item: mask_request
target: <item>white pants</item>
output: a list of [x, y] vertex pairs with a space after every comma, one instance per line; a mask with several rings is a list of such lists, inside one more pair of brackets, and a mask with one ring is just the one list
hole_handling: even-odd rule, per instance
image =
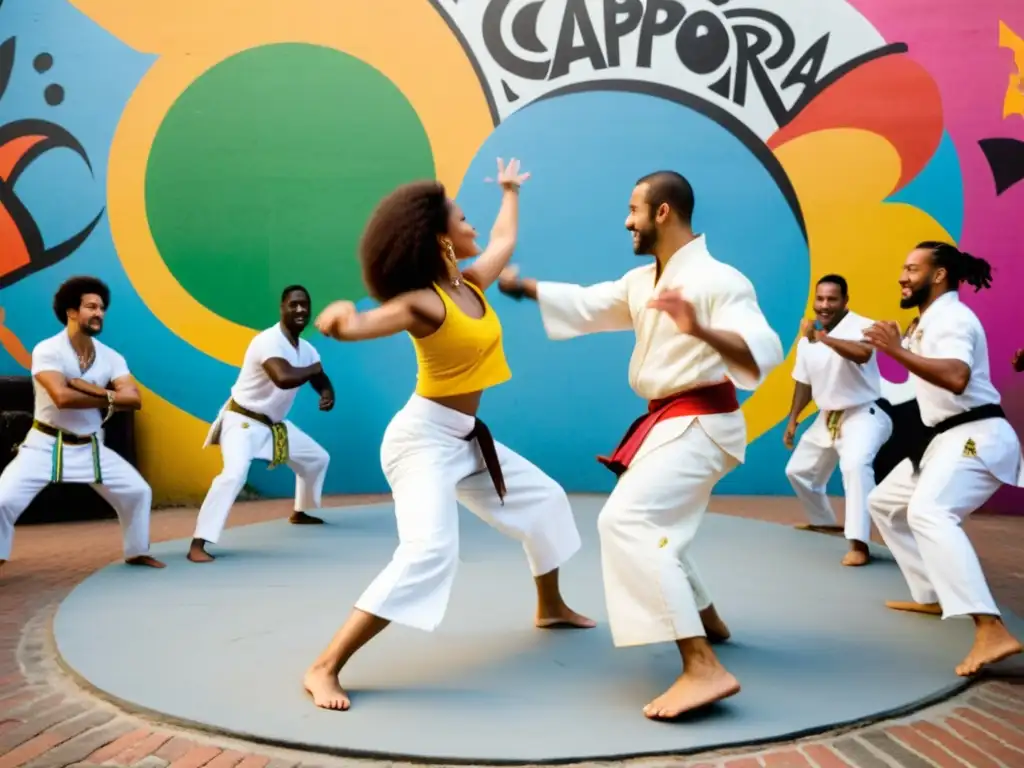
[[[194, 537], [216, 544], [224, 528], [231, 508], [246, 481], [251, 463], [254, 459], [270, 462], [273, 457], [273, 437], [269, 427], [232, 411], [224, 411], [219, 437], [223, 460], [223, 471], [214, 479], [199, 512]], [[296, 474], [295, 511], [306, 511], [320, 507], [323, 486], [329, 463], [329, 455], [320, 445], [289, 421], [285, 421], [288, 435], [288, 465]]]
[[[102, 484], [96, 485], [93, 451], [91, 444], [73, 446], [64, 443], [62, 482], [90, 484], [111, 506], [118, 516], [122, 530], [125, 559], [141, 556], [149, 552], [152, 489], [134, 467], [117, 453], [102, 444], [98, 447]], [[16, 456], [0, 476], [0, 560], [8, 560], [11, 553], [15, 523], [32, 501], [51, 481], [53, 469], [55, 438], [31, 428]]]
[[[603, 576], [610, 627], [614, 644], [619, 647], [673, 641], [706, 635], [699, 614], [713, 603], [688, 553], [704, 515], [715, 483], [739, 463], [708, 436], [696, 418], [682, 435], [636, 457], [621, 477], [598, 517]], [[659, 432], [676, 428], [671, 419], [656, 424], [644, 443], [659, 442]]]
[[873, 462], [879, 450], [892, 434], [893, 426], [890, 417], [874, 403], [846, 410], [843, 414], [839, 433], [834, 443], [828, 429], [826, 413], [820, 412], [797, 444], [786, 468], [786, 474], [812, 525], [836, 525], [836, 516], [826, 493], [827, 483], [838, 462], [842, 478], [845, 497], [845, 538], [867, 543], [870, 538], [870, 518], [867, 499], [875, 485]]
[[992, 419], [958, 426], [936, 437], [922, 458], [920, 475], [915, 475], [909, 458], [900, 463], [869, 496], [871, 515], [907, 582], [914, 601], [920, 603], [940, 603], [945, 618], [978, 614], [999, 615], [976, 554], [961, 526], [963, 521], [992, 496], [1002, 483], [991, 471], [1020, 453], [1019, 443], [1009, 424], [1004, 419]]
[[495, 443], [507, 490], [503, 505], [486, 470], [476, 441], [464, 440], [476, 424], [474, 418], [415, 395], [392, 420], [385, 433], [381, 449], [381, 465], [393, 492], [399, 543], [392, 559], [357, 601], [356, 608], [382, 618], [429, 632], [439, 625], [445, 613], [457, 567], [459, 549], [458, 502], [499, 531], [521, 542], [533, 576], [543, 575], [563, 565], [582, 545], [565, 490], [535, 466], [500, 443]]

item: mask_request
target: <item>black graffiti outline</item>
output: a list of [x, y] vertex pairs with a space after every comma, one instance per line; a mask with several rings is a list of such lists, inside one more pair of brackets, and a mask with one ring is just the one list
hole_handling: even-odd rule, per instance
[[[500, 115], [497, 104], [490, 86], [478, 58], [469, 44], [464, 34], [448, 12], [441, 4], [441, 0], [429, 0], [431, 5], [448, 27], [456, 39], [470, 63], [479, 82], [485, 98], [493, 127], [497, 127], [500, 121]], [[450, 0], [454, 6], [458, 0]]]
[[[29, 262], [0, 276], [0, 289], [7, 287], [30, 275], [48, 268], [71, 255], [87, 240], [105, 213], [105, 205], [99, 212], [82, 230], [47, 250], [40, 230], [31, 213], [20, 199], [15, 190], [16, 181], [32, 162], [47, 151], [60, 148], [69, 149], [82, 159], [95, 180], [95, 173], [88, 154], [76, 137], [60, 125], [47, 120], [28, 118], [0, 125], [0, 148], [11, 141], [28, 136], [43, 137], [17, 159], [6, 178], [0, 178], [0, 207], [9, 213], [29, 255]], [[12, 36], [0, 44], [0, 100], [3, 96], [12, 78], [16, 51], [16, 38]]]

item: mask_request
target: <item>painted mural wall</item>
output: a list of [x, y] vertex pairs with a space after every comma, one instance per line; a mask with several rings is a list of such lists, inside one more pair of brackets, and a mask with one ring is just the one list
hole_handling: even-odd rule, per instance
[[[0, 375], [27, 374], [31, 346], [59, 330], [49, 306], [56, 286], [71, 274], [94, 273], [111, 284], [113, 298], [103, 338], [126, 356], [143, 389], [145, 407], [138, 420], [142, 468], [161, 500], [200, 498], [221, 464], [218, 450], [200, 450], [208, 423], [225, 400], [249, 339], [275, 321], [280, 290], [288, 283], [306, 283], [317, 309], [337, 297], [366, 303], [354, 249], [374, 202], [398, 183], [424, 177], [440, 178], [481, 231], [489, 229], [499, 198], [487, 178], [497, 157], [517, 156], [534, 176], [523, 191], [521, 236], [516, 260], [530, 276], [587, 283], [616, 277], [637, 264], [623, 223], [632, 182], [655, 168], [675, 168], [690, 178], [697, 193], [696, 223], [714, 254], [751, 277], [768, 318], [785, 342], [794, 341], [818, 275], [838, 271], [850, 281], [853, 309], [872, 318], [910, 321], [899, 308], [897, 278], [904, 256], [917, 240], [948, 239], [994, 263], [994, 289], [965, 298], [987, 325], [994, 378], [1018, 431], [1024, 431], [1024, 378], [1009, 367], [1012, 351], [1024, 343], [1019, 294], [1024, 265], [1024, 4], [1017, 0], [398, 0], [5, 0], [0, 15]], [[495, 433], [573, 490], [607, 491], [614, 477], [596, 462], [643, 407], [625, 382], [631, 334], [615, 334], [557, 343], [546, 340], [535, 308], [494, 294], [515, 378], [487, 395], [484, 415]], [[414, 387], [414, 355], [406, 337], [348, 346], [313, 337], [342, 402], [330, 415], [318, 412], [314, 392], [302, 392], [292, 418], [332, 452], [328, 492], [386, 491], [377, 456], [383, 428]], [[784, 365], [743, 405], [750, 426], [748, 462], [719, 485], [722, 493], [788, 493], [782, 431], [792, 392], [792, 349]], [[289, 495], [292, 475], [254, 468], [250, 483], [268, 495]], [[882, 360], [890, 398], [907, 399], [904, 373]]]

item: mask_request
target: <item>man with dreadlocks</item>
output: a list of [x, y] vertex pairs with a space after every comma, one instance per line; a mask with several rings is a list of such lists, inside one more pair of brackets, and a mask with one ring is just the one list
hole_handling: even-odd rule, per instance
[[964, 519], [986, 502], [1002, 484], [1024, 486], [1020, 441], [1000, 408], [1000, 395], [991, 382], [986, 334], [976, 314], [959, 300], [958, 287], [963, 281], [977, 290], [991, 286], [990, 264], [944, 242], [921, 242], [907, 257], [900, 280], [903, 309], [919, 308], [919, 318], [902, 339], [897, 322], [878, 322], [865, 331], [865, 340], [906, 368], [914, 385], [922, 419], [928, 429], [922, 444], [911, 447], [910, 456], [897, 466], [869, 496], [869, 512], [908, 583], [912, 600], [887, 602], [888, 608], [948, 617], [971, 617], [975, 625], [974, 645], [955, 671], [962, 676], [974, 675], [984, 667], [1022, 651], [1022, 645], [1005, 627], [984, 577], [978, 558], [961, 526]]

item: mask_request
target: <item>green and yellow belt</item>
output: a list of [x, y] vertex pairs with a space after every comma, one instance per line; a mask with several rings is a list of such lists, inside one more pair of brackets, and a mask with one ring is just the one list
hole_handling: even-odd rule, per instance
[[273, 442], [273, 453], [269, 468], [272, 469], [287, 462], [289, 458], [289, 449], [287, 429], [286, 425], [282, 422], [275, 423], [264, 415], [250, 410], [236, 403], [233, 399], [228, 399], [227, 410], [234, 412], [266, 426], [271, 430]]
[[845, 412], [841, 410], [839, 411], [830, 411], [826, 412], [826, 425], [833, 442], [839, 437], [842, 419]]
[[91, 445], [94, 477], [94, 483], [99, 485], [103, 483], [100, 455], [100, 444], [97, 435], [82, 436], [64, 431], [34, 419], [33, 428], [42, 433], [56, 439], [53, 452], [51, 479], [51, 483], [59, 483], [63, 482], [64, 462], [63, 452], [65, 445], [81, 446], [86, 445]]

